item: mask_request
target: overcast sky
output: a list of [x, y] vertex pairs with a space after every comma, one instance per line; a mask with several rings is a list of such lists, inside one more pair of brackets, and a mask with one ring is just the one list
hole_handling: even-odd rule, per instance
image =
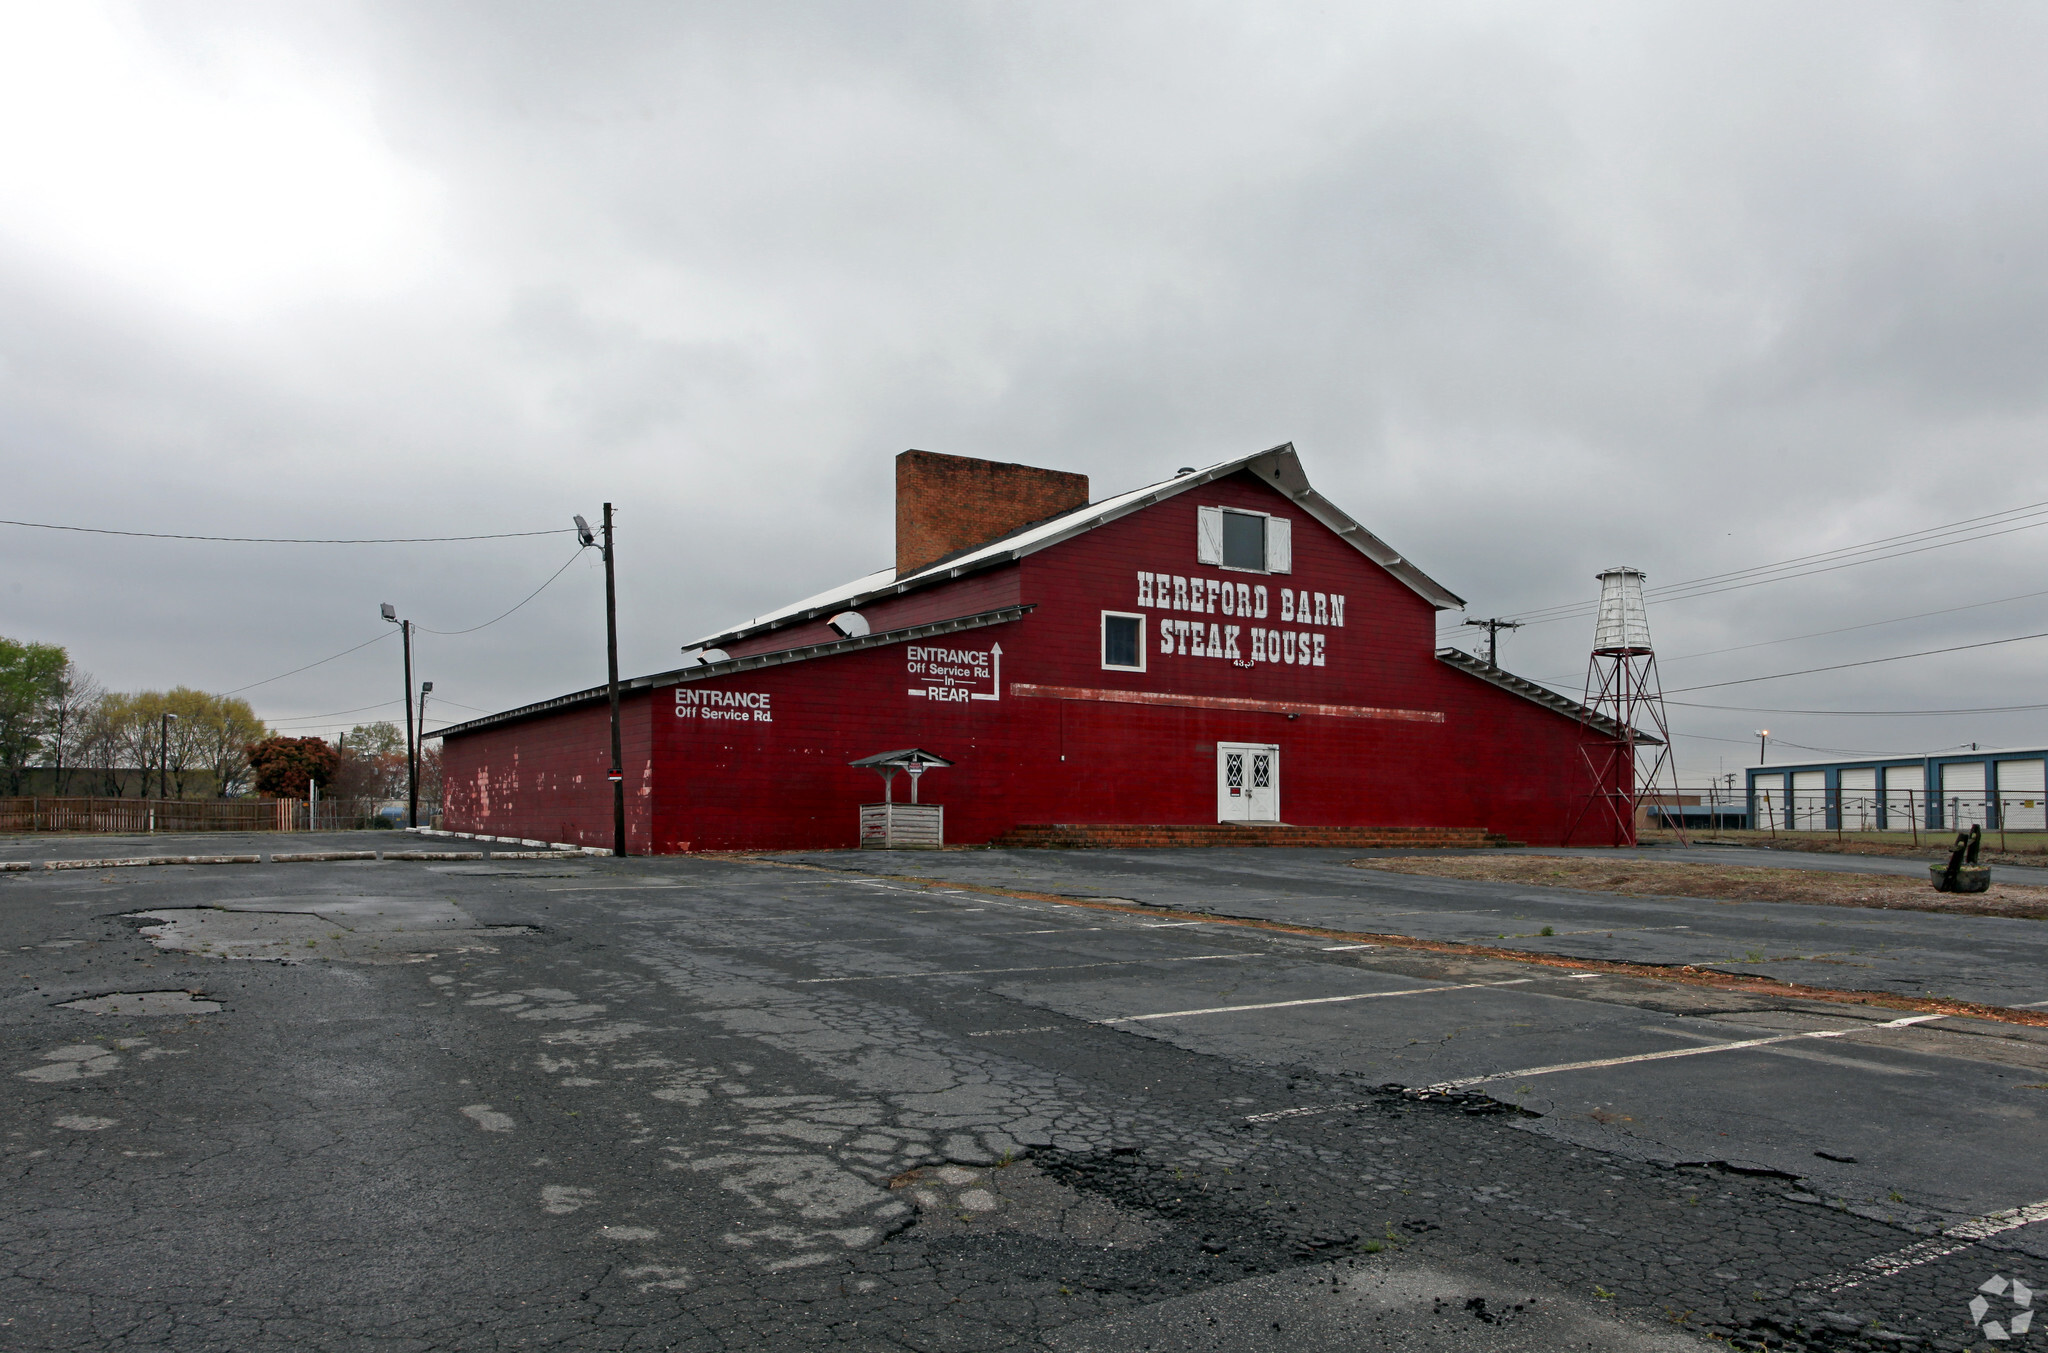
[[[1291, 439], [1315, 484], [1488, 617], [1592, 600], [1598, 568], [1627, 562], [1670, 584], [2048, 501], [2048, 102], [2040, 94], [2048, 11], [2037, 4], [1206, 5], [1194, 3], [268, 4], [2, 2], [0, 18], [0, 517], [198, 535], [405, 537], [548, 530], [619, 504], [623, 666], [632, 674], [674, 667], [682, 642], [891, 560], [891, 457], [908, 446], [1082, 471], [1100, 496]], [[112, 688], [240, 688], [380, 636], [379, 601], [439, 632], [490, 621], [571, 560], [569, 534], [469, 544], [359, 547], [204, 544], [0, 528], [0, 635], [58, 642]], [[1652, 608], [1668, 689], [2048, 630], [2048, 527]], [[512, 617], [468, 636], [422, 634], [415, 662], [451, 719], [602, 680], [602, 574], [592, 553]], [[2048, 639], [1677, 696], [1765, 710], [1950, 709], [2042, 704]], [[1686, 707], [1673, 708], [1694, 777], [1752, 762], [1756, 727], [1812, 748], [1899, 751], [2048, 741], [2048, 711], [1874, 719]], [[400, 712], [396, 641], [245, 692], [285, 731], [320, 733]], [[1506, 636], [1504, 665], [1576, 688], [1592, 627], [1582, 614]]]

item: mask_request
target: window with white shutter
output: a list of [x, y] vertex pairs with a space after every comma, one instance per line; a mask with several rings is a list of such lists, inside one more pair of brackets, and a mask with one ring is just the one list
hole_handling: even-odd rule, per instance
[[1211, 565], [1223, 564], [1224, 513], [1221, 507], [1198, 507], [1198, 527], [1197, 554], [1198, 562]]
[[1265, 569], [1271, 573], [1291, 573], [1292, 565], [1291, 542], [1291, 522], [1285, 518], [1269, 517], [1266, 523]]

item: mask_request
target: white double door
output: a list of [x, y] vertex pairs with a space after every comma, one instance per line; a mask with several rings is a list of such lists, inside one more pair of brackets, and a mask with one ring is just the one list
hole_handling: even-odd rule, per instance
[[1218, 742], [1217, 749], [1218, 822], [1278, 822], [1280, 818], [1279, 746], [1275, 745]]

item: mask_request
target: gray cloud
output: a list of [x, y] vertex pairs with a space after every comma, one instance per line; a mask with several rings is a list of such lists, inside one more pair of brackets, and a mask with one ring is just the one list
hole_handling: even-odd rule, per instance
[[[1592, 597], [1594, 570], [1624, 560], [1674, 582], [2048, 498], [2039, 459], [2048, 346], [2048, 128], [2031, 65], [2048, 19], [2028, 6], [1443, 6], [1273, 13], [1221, 6], [727, 5], [139, 5], [60, 25], [17, 10], [9, 46], [82, 87], [143, 92], [98, 114], [53, 82], [1, 138], [0, 400], [9, 517], [215, 534], [420, 535], [548, 528], [619, 502], [626, 665], [655, 670], [689, 637], [869, 569], [890, 555], [889, 456], [908, 445], [1087, 471], [1103, 493], [1291, 438], [1318, 484], [1488, 615]], [[239, 686], [374, 636], [383, 599], [437, 629], [463, 629], [510, 606], [568, 558], [569, 540], [351, 550], [128, 542], [0, 529], [0, 633], [60, 641], [113, 685]], [[2048, 629], [2048, 597], [1714, 658], [1677, 656], [2035, 590], [2048, 530], [1656, 609], [1671, 687]], [[586, 561], [508, 621], [469, 637], [423, 639], [421, 670], [462, 712], [547, 695], [602, 675], [598, 579]], [[1702, 694], [1701, 701], [1782, 709], [2026, 704], [2040, 657], [2025, 645]], [[1867, 721], [1686, 710], [1687, 766], [1741, 765], [1759, 720], [1801, 743], [1895, 749], [2042, 739], [2039, 715]], [[278, 720], [370, 705], [398, 683], [390, 643], [252, 694]], [[1577, 619], [1521, 630], [1503, 650], [1521, 671], [1575, 681], [1591, 626]]]

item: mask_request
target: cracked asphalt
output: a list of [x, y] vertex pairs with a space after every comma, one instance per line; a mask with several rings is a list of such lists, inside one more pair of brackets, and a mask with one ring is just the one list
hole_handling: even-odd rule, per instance
[[[1231, 923], [1258, 916], [1329, 928], [1516, 941], [1549, 954], [1682, 963], [1756, 941], [1807, 984], [1930, 988], [2004, 1005], [2042, 999], [2036, 923], [1509, 889], [1348, 869], [1354, 851], [1156, 851], [235, 864], [0, 874], [0, 1038], [8, 1186], [0, 1203], [0, 1347], [31, 1349], [1253, 1349], [1439, 1349], [1974, 1348], [2048, 1269], [2048, 1227], [2023, 1209], [2048, 1198], [2039, 1113], [2048, 1099], [2048, 1030], [1837, 1003], [1779, 1000], [1502, 959], [1371, 947]], [[8, 840], [0, 860], [266, 851], [254, 837]], [[1035, 892], [1173, 906], [1201, 922], [1011, 894]], [[391, 833], [323, 836], [337, 850], [391, 847]], [[1883, 957], [1816, 979], [1816, 953]]]

